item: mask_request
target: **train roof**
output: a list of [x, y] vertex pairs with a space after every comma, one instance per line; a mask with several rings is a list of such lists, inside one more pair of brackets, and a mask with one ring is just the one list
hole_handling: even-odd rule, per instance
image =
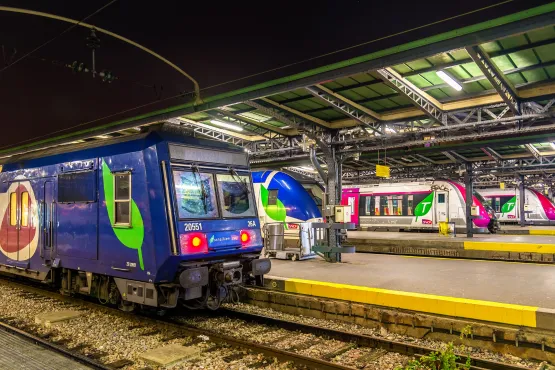
[[60, 145], [4, 158], [0, 158], [0, 165], [4, 165], [4, 170], [10, 170], [12, 165], [19, 164], [18, 168], [32, 167], [82, 159], [84, 156], [93, 157], [110, 155], [132, 151], [140, 150], [164, 141], [185, 144], [200, 147], [206, 147], [234, 152], [244, 152], [243, 148], [230, 144], [218, 141], [195, 137], [192, 130], [172, 124], [166, 124], [153, 125], [141, 128], [137, 133], [120, 136], [80, 142], [72, 142], [65, 145]]

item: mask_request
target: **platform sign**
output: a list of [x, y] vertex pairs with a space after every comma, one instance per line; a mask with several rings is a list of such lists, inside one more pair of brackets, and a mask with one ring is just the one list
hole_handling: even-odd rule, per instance
[[504, 182], [500, 182], [499, 186], [500, 184], [500, 189], [505, 189], [505, 183]]
[[390, 176], [390, 166], [376, 165], [376, 176], [379, 177], [389, 178]]

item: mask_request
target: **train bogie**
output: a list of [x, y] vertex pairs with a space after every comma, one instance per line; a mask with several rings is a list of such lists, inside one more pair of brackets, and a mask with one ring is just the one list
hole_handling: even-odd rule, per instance
[[0, 270], [48, 282], [58, 287], [66, 294], [83, 294], [97, 297], [104, 302], [119, 303], [123, 308], [138, 305], [166, 308], [175, 307], [181, 300], [198, 307], [214, 301], [218, 304], [237, 285], [259, 281], [270, 268], [269, 260], [259, 259], [262, 243], [246, 155], [242, 150], [211, 141], [192, 138], [160, 126], [151, 132], [121, 139], [108, 140], [101, 145], [88, 143], [47, 150], [6, 161], [0, 174]]

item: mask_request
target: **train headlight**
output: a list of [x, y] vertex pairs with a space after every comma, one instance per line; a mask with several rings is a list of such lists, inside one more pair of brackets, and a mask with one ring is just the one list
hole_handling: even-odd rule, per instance
[[208, 253], [208, 242], [205, 233], [188, 233], [186, 234], [180, 234], [180, 244], [181, 254], [185, 255], [190, 254]]
[[254, 230], [241, 230], [240, 235], [240, 239], [242, 246], [242, 248], [246, 248], [251, 247], [257, 244], [258, 238], [257, 232]]

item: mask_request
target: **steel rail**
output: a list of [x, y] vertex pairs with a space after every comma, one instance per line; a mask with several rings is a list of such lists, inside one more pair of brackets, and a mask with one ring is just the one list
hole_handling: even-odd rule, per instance
[[48, 341], [32, 334], [0, 321], [0, 329], [28, 340], [31, 344], [35, 344], [70, 358], [75, 361], [97, 370], [113, 370], [113, 367], [101, 363], [85, 356], [64, 348], [61, 346]]

